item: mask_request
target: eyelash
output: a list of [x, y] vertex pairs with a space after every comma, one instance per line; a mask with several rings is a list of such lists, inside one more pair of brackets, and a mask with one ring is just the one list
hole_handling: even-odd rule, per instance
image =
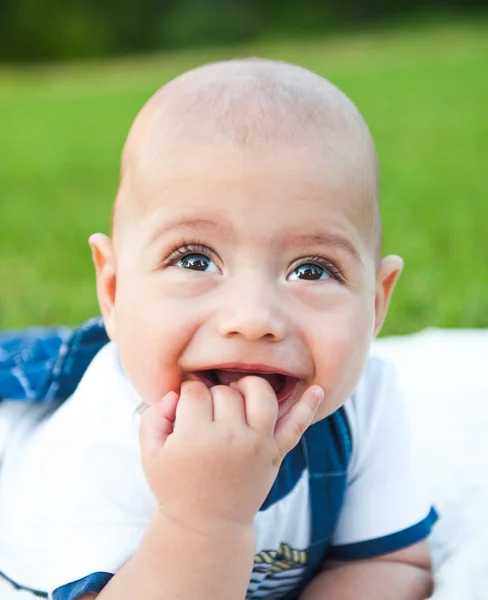
[[[184, 241], [174, 245], [170, 251], [166, 259], [162, 262], [162, 266], [166, 267], [173, 266], [181, 259], [192, 254], [201, 254], [213, 260], [219, 257], [207, 246], [198, 242], [188, 243]], [[312, 256], [303, 258], [293, 265], [294, 270], [302, 265], [312, 263], [318, 265], [330, 274], [332, 278], [343, 284], [347, 283], [346, 279], [340, 269], [333, 262], [317, 254]]]
[[213, 260], [218, 256], [208, 247], [201, 243], [193, 243], [181, 242], [172, 247], [167, 257], [163, 262], [162, 265], [166, 267], [175, 265], [177, 261], [191, 254], [201, 254]]
[[346, 284], [346, 279], [341, 271], [335, 263], [321, 256], [317, 255], [312, 256], [303, 258], [299, 260], [296, 265], [293, 265], [295, 269], [305, 264], [315, 264], [319, 266], [329, 273], [332, 278], [338, 281], [343, 284]]

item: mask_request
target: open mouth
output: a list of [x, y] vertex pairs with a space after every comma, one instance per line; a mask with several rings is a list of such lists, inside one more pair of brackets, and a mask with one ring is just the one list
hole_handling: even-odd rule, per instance
[[263, 378], [269, 383], [276, 395], [278, 402], [282, 402], [290, 397], [299, 383], [299, 379], [289, 375], [279, 373], [252, 371], [246, 371], [219, 369], [211, 369], [194, 373], [208, 388], [218, 385], [224, 385], [228, 386], [246, 376], [257, 376]]

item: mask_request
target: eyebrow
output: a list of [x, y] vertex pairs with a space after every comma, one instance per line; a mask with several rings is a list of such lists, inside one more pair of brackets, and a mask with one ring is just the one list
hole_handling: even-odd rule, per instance
[[149, 239], [148, 245], [151, 246], [165, 235], [175, 230], [182, 229], [202, 229], [210, 231], [214, 231], [218, 230], [221, 234], [230, 234], [230, 228], [225, 225], [208, 219], [200, 218], [190, 218], [186, 219], [180, 219], [161, 226], [156, 228]]
[[288, 246], [319, 245], [332, 246], [344, 251], [349, 255], [357, 262], [362, 265], [364, 265], [359, 253], [350, 240], [345, 237], [321, 231], [313, 234], [292, 234], [286, 235], [283, 239], [284, 245]]
[[[286, 234], [282, 239], [283, 245], [287, 247], [300, 247], [306, 245], [310, 246], [319, 245], [332, 246], [344, 251], [357, 262], [362, 265], [364, 265], [359, 253], [348, 238], [322, 231], [311, 234]], [[231, 228], [224, 224], [208, 219], [202, 218], [189, 218], [175, 221], [156, 228], [149, 240], [148, 245], [151, 246], [168, 233], [181, 228], [194, 229], [204, 229], [211, 232], [219, 231], [219, 233], [229, 237], [231, 236]]]

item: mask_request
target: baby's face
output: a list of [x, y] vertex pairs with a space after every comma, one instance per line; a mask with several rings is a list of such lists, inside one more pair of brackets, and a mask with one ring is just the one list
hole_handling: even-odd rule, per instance
[[347, 178], [339, 176], [332, 156], [326, 161], [303, 148], [246, 149], [218, 144], [180, 148], [153, 165], [148, 162], [131, 181], [131, 199], [145, 208], [135, 212], [115, 245], [116, 261], [116, 294], [108, 331], [118, 343], [123, 367], [145, 403], [153, 404], [171, 390], [178, 391], [183, 380], [198, 379], [208, 385], [225, 384], [251, 373], [265, 377], [276, 391], [280, 417], [286, 413], [310, 384], [321, 385], [326, 394], [316, 419], [322, 418], [337, 409], [353, 391], [363, 370], [374, 329], [378, 271], [372, 243], [364, 229], [358, 190], [347, 184]]

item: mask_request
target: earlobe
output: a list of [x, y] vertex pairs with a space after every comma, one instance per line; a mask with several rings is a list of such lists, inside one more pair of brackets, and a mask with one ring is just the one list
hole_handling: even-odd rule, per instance
[[96, 279], [97, 295], [100, 308], [104, 321], [106, 330], [108, 335], [112, 340], [116, 339], [116, 327], [114, 309], [116, 293], [116, 279], [115, 260], [111, 238], [101, 233], [90, 235], [89, 242], [92, 252], [92, 256], [96, 272]]
[[374, 336], [378, 335], [385, 319], [392, 294], [396, 283], [403, 269], [403, 261], [400, 256], [391, 255], [382, 259], [377, 277], [375, 304], [375, 313]]

